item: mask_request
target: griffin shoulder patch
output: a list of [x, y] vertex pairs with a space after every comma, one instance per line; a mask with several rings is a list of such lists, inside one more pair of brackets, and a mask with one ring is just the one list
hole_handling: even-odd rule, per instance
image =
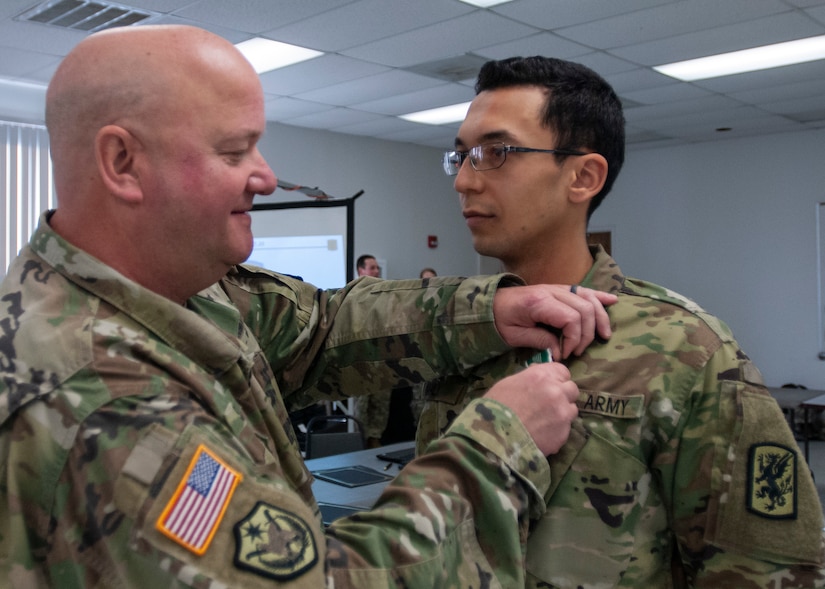
[[778, 444], [761, 443], [752, 445], [749, 451], [747, 509], [759, 516], [776, 519], [795, 519], [797, 515], [797, 454], [795, 450]]

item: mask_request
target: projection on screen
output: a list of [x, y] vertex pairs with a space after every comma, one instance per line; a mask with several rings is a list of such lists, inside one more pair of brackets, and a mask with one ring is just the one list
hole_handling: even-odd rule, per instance
[[320, 288], [340, 288], [346, 284], [347, 253], [346, 244], [347, 226], [346, 207], [304, 207], [284, 209], [251, 210], [254, 245], [247, 263], [282, 273], [300, 277]]

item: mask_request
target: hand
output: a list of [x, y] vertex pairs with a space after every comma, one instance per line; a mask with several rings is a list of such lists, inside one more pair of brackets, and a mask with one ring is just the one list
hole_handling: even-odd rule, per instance
[[577, 386], [570, 378], [570, 373], [564, 365], [555, 362], [542, 364], [533, 364], [522, 371], [498, 381], [485, 395], [509, 407], [519, 418], [545, 456], [556, 453], [567, 440], [572, 422], [578, 415], [576, 403], [579, 390]]
[[[604, 306], [617, 302], [616, 295], [581, 287], [573, 294], [569, 286], [549, 285], [525, 286], [500, 288], [495, 295], [493, 306], [496, 327], [504, 340], [513, 347], [526, 347], [538, 349], [550, 349], [555, 359], [566, 358], [572, 353], [581, 354], [597, 335], [607, 340], [612, 333], [609, 318]], [[556, 328], [562, 334], [561, 338], [547, 327]]]

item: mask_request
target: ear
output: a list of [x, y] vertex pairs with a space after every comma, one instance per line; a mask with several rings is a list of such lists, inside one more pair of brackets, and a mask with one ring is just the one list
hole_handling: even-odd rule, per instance
[[98, 169], [102, 181], [111, 194], [129, 203], [137, 203], [141, 201], [143, 196], [139, 178], [136, 172], [135, 160], [140, 144], [137, 138], [127, 130], [117, 125], [107, 125], [100, 129], [95, 138], [95, 151]]
[[568, 161], [572, 160], [574, 164], [575, 177], [570, 187], [570, 197], [573, 202], [580, 203], [588, 202], [591, 199], [601, 190], [606, 180], [608, 169], [608, 164], [606, 160], [602, 155], [595, 153], [589, 153], [582, 156], [569, 157]]

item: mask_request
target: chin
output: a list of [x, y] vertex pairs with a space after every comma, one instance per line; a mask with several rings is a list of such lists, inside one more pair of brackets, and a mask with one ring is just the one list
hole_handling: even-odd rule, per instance
[[252, 249], [251, 246], [247, 248], [235, 248], [227, 247], [225, 254], [224, 263], [231, 267], [246, 262], [250, 257]]
[[235, 255], [231, 256], [238, 259], [237, 263], [241, 263], [248, 259], [252, 252], [254, 244], [252, 233], [248, 232], [247, 234], [237, 237], [232, 244], [227, 244], [227, 251], [231, 252]]
[[496, 255], [498, 250], [493, 246], [495, 245], [481, 239], [476, 239], [473, 243], [474, 248], [478, 254], [489, 257], [497, 257]]

